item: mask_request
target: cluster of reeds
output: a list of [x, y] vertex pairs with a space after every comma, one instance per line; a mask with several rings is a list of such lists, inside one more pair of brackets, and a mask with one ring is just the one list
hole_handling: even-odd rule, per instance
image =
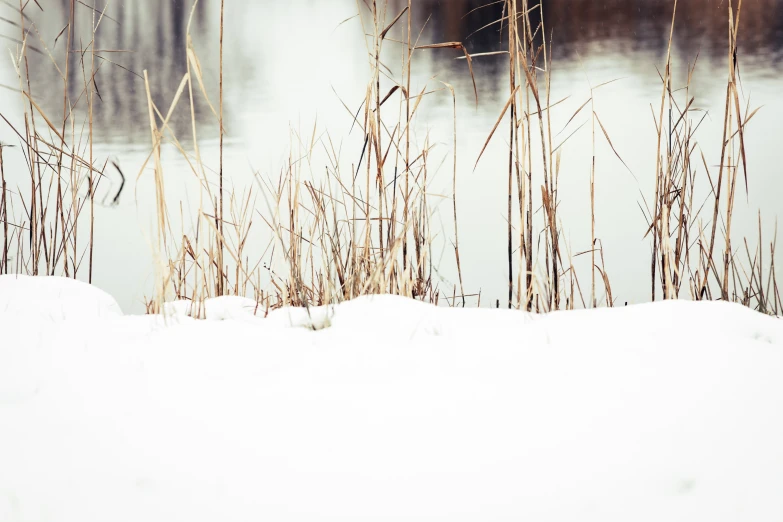
[[[222, 191], [222, 148], [219, 180], [214, 180], [201, 163], [194, 117], [192, 128], [193, 155], [186, 151], [167, 122], [185, 92], [193, 112], [194, 86], [207, 98], [197, 57], [188, 28], [187, 71], [165, 117], [148, 94], [150, 125], [158, 207], [157, 257], [160, 261], [156, 303], [147, 308], [158, 311], [161, 301], [172, 298], [200, 301], [207, 297], [231, 294], [252, 295], [268, 309], [285, 305], [306, 306], [337, 302], [365, 294], [392, 293], [437, 303], [441, 297], [432, 267], [430, 207], [428, 197], [429, 142], [418, 148], [411, 138], [411, 125], [424, 98], [432, 92], [426, 84], [418, 94], [410, 91], [410, 64], [415, 52], [433, 48], [465, 49], [457, 42], [417, 45], [411, 30], [410, 3], [385, 25], [387, 3], [375, 1], [361, 20], [366, 33], [370, 72], [364, 100], [350, 112], [354, 125], [363, 135], [359, 159], [351, 162], [350, 173], [328, 133], [316, 136], [315, 126], [310, 139], [294, 132], [287, 164], [275, 179], [256, 173], [257, 189], [240, 198]], [[169, 225], [160, 154], [164, 135], [187, 158], [203, 192], [198, 215], [190, 218], [190, 229], [174, 236]], [[255, 217], [272, 237], [260, 258], [252, 261], [242, 253]], [[403, 48], [401, 75], [395, 80], [387, 73], [392, 69], [380, 61], [388, 41]], [[329, 163], [316, 173], [310, 161], [315, 147], [323, 148]], [[393, 83], [387, 90], [381, 87], [384, 74]], [[450, 300], [466, 298], [461, 288], [459, 297], [453, 291]], [[455, 258], [459, 255], [455, 221]], [[391, 39], [392, 30], [401, 34], [400, 39]], [[455, 216], [457, 195], [452, 194]]]
[[[648, 207], [642, 192], [640, 205], [648, 220], [647, 235], [652, 236], [652, 301], [657, 300], [656, 289], [660, 286], [664, 299], [681, 297], [682, 283], [687, 283], [689, 299], [719, 299], [741, 303], [766, 313], [778, 314], [783, 309], [774, 269], [775, 240], [764, 246], [760, 214], [758, 245], [753, 252], [744, 238], [743, 249], [732, 249], [731, 228], [738, 178], [743, 178], [746, 191], [748, 182], [744, 129], [759, 109], [742, 108], [738, 91], [737, 37], [743, 0], [728, 3], [728, 76], [721, 157], [716, 180], [699, 148], [696, 133], [705, 114], [697, 109], [690, 85], [696, 62], [689, 66], [686, 86], [673, 90], [671, 45], [678, 7], [674, 0], [660, 107], [655, 118], [658, 141], [653, 208]], [[508, 50], [490, 54], [509, 54], [509, 97], [482, 150], [482, 154], [507, 115], [509, 123], [508, 174], [508, 306], [540, 311], [574, 308], [579, 300], [580, 306], [598, 306], [600, 292], [607, 307], [615, 304], [604, 262], [603, 247], [595, 228], [596, 135], [604, 138], [616, 156], [629, 172], [595, 109], [594, 92], [605, 84], [590, 87], [590, 96], [569, 119], [569, 123], [584, 110], [589, 108], [593, 148], [590, 176], [591, 227], [590, 248], [572, 257], [590, 254], [590, 297], [587, 305], [567, 246], [562, 243], [562, 225], [557, 216], [560, 151], [567, 138], [556, 146], [552, 143], [551, 110], [560, 102], [550, 103], [552, 61], [541, 4], [520, 0], [505, 0], [503, 16], [498, 22], [507, 26]], [[703, 201], [694, 201], [694, 185], [705, 176], [711, 188]], [[699, 214], [711, 205], [714, 213], [706, 225]], [[534, 207], [543, 215], [535, 235]], [[723, 245], [722, 259], [716, 262], [716, 246]], [[715, 243], [718, 225], [722, 225], [722, 242]], [[530, 24], [533, 12], [537, 12], [537, 24]], [[768, 246], [769, 267], [763, 263]], [[664, 118], [668, 101], [668, 127]], [[534, 158], [536, 145], [542, 158]], [[513, 218], [519, 221], [514, 234]], [[515, 289], [514, 266], [518, 269]], [[676, 100], [682, 93], [685, 103]], [[519, 252], [515, 265], [513, 253]]]
[[[662, 75], [663, 90], [656, 119], [657, 133], [657, 158], [655, 184], [655, 195], [648, 233], [652, 236], [651, 297], [655, 301], [658, 286], [664, 299], [678, 298], [686, 284], [687, 297], [695, 300], [716, 299], [739, 302], [763, 312], [776, 314], [783, 309], [774, 270], [775, 239], [768, 245], [770, 266], [765, 278], [764, 253], [767, 247], [763, 244], [761, 213], [758, 219], [758, 243], [752, 254], [746, 238], [738, 249], [733, 247], [731, 230], [739, 179], [744, 181], [744, 190], [748, 190], [747, 159], [745, 153], [745, 126], [759, 110], [741, 106], [738, 85], [737, 41], [743, 2], [739, 0], [735, 8], [732, 2], [728, 2], [728, 73], [719, 164], [716, 174], [700, 151], [696, 138], [696, 132], [706, 115], [697, 109], [690, 85], [696, 63], [689, 65], [686, 84], [678, 89], [672, 89], [672, 70], [671, 49], [677, 6], [675, 0], [665, 68]], [[703, 183], [710, 184], [707, 198], [694, 200], [696, 182]], [[705, 219], [701, 213], [710, 210], [713, 214]]]
[[[592, 158], [590, 175], [591, 227], [590, 249], [572, 256], [569, 246], [562, 243], [563, 225], [558, 217], [560, 161], [563, 146], [573, 134], [555, 146], [553, 140], [551, 112], [559, 102], [552, 103], [550, 98], [552, 65], [551, 32], [548, 41], [543, 11], [540, 3], [526, 0], [506, 0], [500, 24], [505, 26], [508, 50], [485, 54], [503, 54], [509, 57], [509, 97], [481, 151], [477, 165], [489, 142], [506, 117], [509, 123], [507, 232], [508, 274], [508, 306], [533, 311], [546, 311], [598, 305], [597, 293], [603, 292], [603, 301], [608, 307], [614, 304], [610, 282], [603, 261], [603, 250], [595, 228], [595, 151]], [[591, 280], [589, 302], [585, 300], [572, 258], [587, 254], [591, 257]], [[593, 146], [595, 150], [595, 125], [597, 121], [610, 146], [611, 141], [595, 110], [592, 94], [601, 85], [591, 88], [591, 95], [569, 119], [568, 124], [588, 107], [591, 112]], [[531, 23], [532, 14], [537, 14], [537, 23]], [[535, 221], [537, 212], [541, 215], [540, 221]], [[601, 277], [596, 283], [596, 271]]]
[[[275, 177], [255, 173], [255, 185], [243, 191], [228, 186], [223, 168], [223, 4], [221, 0], [219, 103], [210, 100], [191, 32], [196, 2], [188, 20], [184, 74], [168, 107], [159, 107], [149, 79], [156, 71], [144, 71], [151, 146], [140, 176], [152, 169], [155, 184], [156, 220], [153, 248], [156, 288], [146, 310], [159, 313], [165, 300], [186, 299], [198, 303], [211, 296], [240, 295], [254, 298], [263, 309], [333, 303], [368, 294], [389, 293], [450, 305], [482, 304], [480, 294], [468, 294], [461, 274], [456, 170], [461, 161], [478, 164], [497, 130], [508, 124], [507, 243], [507, 299], [501, 305], [535, 312], [615, 304], [595, 217], [596, 156], [593, 152], [590, 174], [591, 230], [589, 248], [572, 256], [558, 213], [561, 152], [568, 139], [553, 144], [552, 114], [559, 102], [551, 103], [552, 46], [540, 3], [527, 0], [503, 0], [503, 16], [494, 24], [504, 39], [504, 50], [481, 55], [502, 54], [508, 57], [508, 98], [477, 159], [458, 157], [456, 93], [450, 83], [430, 81], [412, 93], [411, 65], [416, 56], [434, 49], [451, 49], [465, 61], [478, 104], [473, 59], [461, 42], [424, 43], [412, 27], [413, 0], [392, 13], [386, 0], [357, 2], [367, 53], [368, 73], [364, 99], [343, 101], [353, 129], [361, 135], [359, 156], [347, 159], [326, 130], [292, 131], [288, 160]], [[741, 108], [737, 85], [737, 40], [742, 4], [728, 3], [729, 70], [720, 163], [716, 174], [699, 151], [696, 136], [700, 122], [689, 80], [682, 89], [673, 88], [671, 46], [677, 7], [675, 0], [659, 110], [655, 116], [658, 140], [653, 208], [642, 198], [652, 244], [652, 299], [685, 297], [736, 301], [774, 315], [783, 310], [774, 271], [774, 239], [767, 249], [762, 242], [760, 216], [758, 247], [732, 247], [731, 228], [738, 177], [748, 183], [743, 129], [756, 112]], [[73, 0], [65, 33], [67, 52], [62, 68], [19, 6], [20, 43], [14, 59], [24, 111], [23, 127], [12, 126], [29, 169], [30, 189], [25, 194], [7, 186], [3, 160], [4, 146], [0, 145], [1, 215], [4, 236], [0, 272], [81, 275], [82, 259], [87, 256], [87, 279], [92, 280], [96, 191], [107, 167], [93, 156], [93, 102], [99, 93], [94, 74], [109, 62], [95, 48], [95, 34], [105, 13], [90, 8], [92, 40], [72, 50]], [[433, 146], [428, 137], [418, 144], [411, 129], [426, 98], [437, 93], [451, 96], [454, 109], [452, 194], [435, 194], [431, 188]], [[63, 81], [63, 120], [51, 119], [34, 100], [27, 68], [27, 52], [48, 55]], [[162, 154], [164, 143], [179, 151], [199, 187], [198, 209], [186, 215], [181, 202], [167, 201]], [[219, 137], [219, 167], [211, 171], [202, 159], [195, 107], [198, 97], [213, 112]], [[449, 282], [439, 275], [432, 249], [437, 234], [452, 245], [456, 279]], [[604, 84], [590, 87], [590, 96], [568, 120], [589, 109], [593, 146], [599, 137], [615, 148], [596, 110], [593, 93]], [[450, 199], [454, 230], [433, 230], [433, 199]], [[582, 290], [572, 258], [590, 255], [590, 295]], [[180, 139], [170, 122], [176, 110], [190, 112], [189, 136]], [[84, 84], [75, 100], [70, 94], [68, 67], [79, 66]], [[79, 217], [88, 210], [90, 236], [77, 242]], [[695, 184], [710, 184], [707, 199], [696, 201]], [[250, 246], [260, 238], [269, 240], [258, 253]], [[316, 148], [328, 159], [324, 165], [314, 163]], [[77, 107], [83, 111], [84, 121], [77, 120]], [[702, 210], [712, 208], [712, 216], [702, 216]]]
[[[74, 49], [73, 25], [76, 2], [71, 0], [68, 22], [54, 42], [61, 41], [60, 50], [51, 50], [31, 19], [25, 12], [28, 3], [19, 1], [16, 20], [4, 19], [7, 24], [16, 28], [19, 36], [11, 56], [19, 87], [3, 86], [19, 95], [22, 112], [21, 122], [13, 123], [4, 115], [0, 116], [14, 135], [17, 143], [0, 143], [0, 181], [2, 185], [0, 200], [0, 215], [3, 237], [0, 273], [25, 273], [35, 275], [51, 275], [60, 274], [70, 277], [82, 276], [91, 282], [93, 271], [95, 195], [108, 161], [100, 163], [93, 155], [93, 109], [95, 96], [99, 95], [95, 82], [95, 73], [108, 62], [95, 54], [94, 36], [103, 19], [103, 12], [91, 9], [91, 39], [80, 49]], [[62, 84], [62, 115], [47, 114], [36, 101], [30, 74], [28, 53], [40, 55], [51, 62]], [[9, 152], [21, 154], [26, 172], [8, 171]], [[89, 223], [78, 224], [86, 211]], [[79, 79], [79, 85], [72, 85], [71, 76]], [[78, 68], [79, 75], [72, 75], [72, 67]], [[99, 200], [97, 204], [111, 204], [110, 200], [106, 202]], [[36, 9], [44, 9], [35, 2]]]

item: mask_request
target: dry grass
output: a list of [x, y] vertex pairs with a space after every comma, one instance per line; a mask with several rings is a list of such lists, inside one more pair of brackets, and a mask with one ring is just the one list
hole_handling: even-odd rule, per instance
[[[18, 89], [23, 115], [21, 122], [13, 124], [4, 115], [0, 115], [18, 140], [19, 145], [0, 144], [0, 156], [7, 158], [10, 152], [21, 154], [28, 169], [29, 187], [25, 190], [7, 186], [5, 168], [1, 167], [3, 193], [0, 199], [0, 215], [3, 221], [3, 254], [0, 263], [0, 273], [25, 273], [35, 275], [63, 274], [69, 278], [86, 271], [88, 281], [92, 279], [93, 265], [95, 191], [100, 184], [106, 164], [98, 165], [92, 155], [92, 112], [95, 74], [101, 63], [96, 65], [93, 52], [81, 53], [73, 60], [65, 60], [64, 69], [60, 68], [37, 29], [23, 12], [25, 3], [19, 2], [17, 26], [20, 30], [19, 46], [11, 54], [18, 81]], [[33, 98], [27, 54], [31, 52], [41, 54], [51, 61], [63, 85], [63, 108], [61, 120], [48, 115]], [[75, 100], [69, 97], [69, 64], [73, 61], [80, 66], [82, 87]], [[79, 229], [87, 209], [88, 238], [83, 244], [79, 242]], [[74, 1], [71, 1], [67, 34], [67, 50], [72, 48], [70, 28], [74, 20]], [[92, 11], [92, 36], [103, 20], [103, 13]], [[85, 121], [80, 121], [76, 115], [80, 108], [89, 114]]]
[[[160, 312], [164, 301], [183, 298], [198, 303], [218, 295], [244, 295], [256, 299], [263, 311], [286, 305], [306, 307], [338, 302], [366, 294], [389, 293], [449, 305], [481, 304], [481, 294], [467, 294], [462, 274], [458, 223], [457, 164], [475, 160], [457, 156], [457, 104], [454, 89], [449, 83], [427, 84], [418, 92], [411, 92], [411, 64], [418, 54], [450, 48], [465, 60], [477, 102], [479, 95], [471, 56], [461, 42], [422, 42], [412, 31], [413, 1], [394, 14], [384, 0], [357, 2], [369, 65], [364, 99], [343, 102], [364, 142], [359, 157], [346, 160], [328, 132], [292, 130], [288, 161], [276, 176], [255, 173], [256, 184], [242, 191], [223, 185], [223, 0], [220, 1], [219, 98], [216, 110], [210, 99], [191, 31], [195, 2], [188, 21], [186, 54], [181, 58], [188, 68], [165, 111], [154, 101], [170, 94], [152, 92], [149, 80], [157, 71], [144, 71], [151, 152], [137, 177], [153, 172], [156, 202], [156, 232], [151, 244], [155, 261], [155, 287], [147, 312]], [[775, 274], [775, 240], [763, 245], [761, 220], [755, 249], [746, 240], [731, 242], [738, 177], [747, 190], [745, 126], [757, 112], [741, 107], [737, 84], [736, 48], [743, 0], [727, 3], [728, 73], [720, 167], [712, 173], [698, 147], [697, 132], [701, 120], [689, 82], [696, 63], [691, 66], [687, 85], [673, 88], [671, 46], [678, 11], [674, 0], [659, 109], [654, 114], [657, 133], [654, 200], [651, 207], [642, 197], [651, 245], [651, 297], [703, 299], [732, 300], [766, 313], [779, 315], [783, 308]], [[62, 71], [33, 26], [27, 22], [20, 3], [21, 43], [14, 58], [24, 112], [23, 121], [15, 126], [5, 119], [19, 138], [19, 151], [0, 145], [1, 213], [4, 237], [0, 273], [59, 274], [93, 278], [95, 193], [107, 167], [93, 153], [93, 111], [96, 71], [107, 63], [94, 50], [94, 37], [106, 13], [90, 9], [93, 40], [83, 44], [78, 58], [83, 86], [77, 100], [69, 97], [69, 59]], [[568, 120], [589, 109], [594, 153], [590, 167], [591, 234], [589, 249], [572, 255], [560, 222], [558, 185], [563, 142], [554, 147], [552, 138], [550, 90], [553, 61], [542, 12], [532, 21], [539, 4], [525, 0], [504, 0], [503, 16], [498, 22], [507, 44], [509, 96], [474, 163], [478, 164], [499, 127], [508, 125], [507, 241], [508, 299], [502, 305], [536, 312], [616, 304], [595, 224], [596, 140], [605, 140], [621, 161], [595, 107], [594, 92], [605, 84], [590, 87], [590, 96]], [[452, 190], [453, 234], [434, 228], [432, 180], [432, 145], [427, 137], [417, 144], [411, 130], [428, 96], [445, 91], [452, 96], [454, 113]], [[63, 80], [63, 115], [60, 121], [47, 116], [33, 99], [27, 62], [30, 40], [38, 40]], [[201, 190], [197, 210], [186, 216], [181, 202], [167, 201], [161, 149], [165, 143], [177, 148]], [[213, 113], [220, 137], [218, 173], [209, 172], [201, 158], [195, 103], [205, 103]], [[441, 234], [452, 244], [458, 282], [442, 286], [432, 252], [434, 237]], [[29, 168], [30, 190], [24, 193], [7, 188], [2, 158], [9, 153], [22, 153]], [[590, 285], [587, 301], [572, 260], [581, 255], [590, 256]], [[190, 135], [181, 140], [170, 123], [175, 110], [190, 111]], [[248, 253], [260, 227], [272, 238], [261, 255]], [[695, 202], [695, 184], [709, 184], [708, 199]], [[315, 167], [312, 162], [314, 148], [322, 148], [327, 163]], [[79, 238], [80, 220], [89, 219], [89, 238]], [[69, 50], [75, 13], [72, 0], [67, 37]], [[384, 57], [398, 53], [400, 64], [384, 63]], [[85, 121], [77, 121], [76, 108], [86, 112]], [[195, 316], [204, 308], [193, 306]]]

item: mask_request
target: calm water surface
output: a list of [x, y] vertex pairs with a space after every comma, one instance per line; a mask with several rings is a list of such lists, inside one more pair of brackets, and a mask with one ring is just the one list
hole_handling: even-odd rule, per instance
[[[543, 15], [553, 43], [552, 102], [568, 97], [551, 112], [556, 144], [590, 118], [585, 111], [565, 128], [566, 121], [589, 96], [590, 86], [616, 80], [596, 91], [595, 109], [631, 173], [618, 161], [604, 139], [597, 139], [596, 228], [605, 249], [607, 269], [619, 302], [649, 301], [649, 240], [643, 238], [647, 223], [639, 209], [640, 191], [650, 201], [654, 187], [655, 131], [651, 107], [660, 103], [660, 76], [665, 56], [673, 2], [661, 0], [543, 0]], [[358, 17], [341, 23], [358, 12], [355, 0], [291, 0], [284, 2], [226, 0], [225, 80], [226, 171], [238, 195], [254, 185], [253, 171], [269, 177], [280, 171], [293, 142], [292, 134], [325, 136], [327, 129], [348, 163], [357, 161], [362, 145], [340, 100], [357, 109], [368, 81], [369, 66]], [[96, 79], [101, 98], [96, 107], [96, 156], [116, 158], [131, 179], [117, 206], [98, 206], [94, 282], [117, 297], [125, 312], [143, 311], [142, 296], [151, 292], [152, 267], [149, 240], [154, 212], [153, 188], [149, 172], [134, 180], [150, 150], [146, 95], [140, 75], [146, 68], [157, 106], [167, 108], [185, 71], [186, 27], [192, 3], [182, 0], [132, 0], [109, 2], [97, 36], [96, 48], [133, 51], [103, 54], [123, 69], [105, 62]], [[507, 151], [499, 132], [474, 172], [473, 164], [508, 95], [507, 59], [499, 55], [474, 59], [480, 100], [476, 108], [466, 64], [454, 50], [422, 51], [414, 62], [414, 93], [441, 80], [454, 85], [457, 95], [458, 185], [461, 254], [467, 292], [482, 290], [482, 305], [505, 296]], [[756, 236], [757, 211], [762, 211], [767, 239], [781, 210], [783, 138], [783, 0], [744, 0], [739, 38], [743, 104], [762, 108], [746, 131], [750, 193], [739, 198], [735, 237]], [[684, 84], [688, 65], [697, 62], [690, 92], [707, 115], [697, 137], [710, 166], [718, 163], [726, 79], [727, 19], [725, 0], [692, 0], [680, 2], [674, 36], [675, 86]], [[503, 15], [498, 4], [475, 10], [484, 0], [414, 0], [414, 28], [422, 43], [463, 40], [471, 54], [504, 49], [496, 26], [471, 34]], [[589, 123], [574, 134], [563, 148], [560, 176], [560, 213], [567, 243], [574, 254], [590, 247], [589, 183], [591, 139]], [[450, 193], [453, 103], [447, 90], [428, 97], [414, 128], [420, 145], [428, 135], [439, 168], [432, 191]], [[211, 99], [217, 101], [219, 0], [201, 0], [195, 8], [192, 31]], [[61, 85], [48, 58], [32, 52], [30, 64], [34, 96], [50, 114], [62, 114]], [[185, 212], [194, 207], [197, 194], [193, 177], [180, 155], [168, 148], [163, 156], [169, 202], [182, 201]], [[61, 58], [65, 41], [55, 39], [67, 22], [68, 0], [42, 2], [43, 12], [27, 9], [48, 49]], [[202, 152], [208, 167], [217, 168], [217, 124], [205, 103], [196, 103]], [[435, 252], [448, 293], [455, 278], [451, 249]], [[19, 124], [20, 97], [7, 90], [0, 99], [0, 112]], [[442, 236], [450, 238], [450, 205], [436, 209], [433, 225]], [[188, 145], [190, 114], [184, 104], [174, 115], [174, 128]], [[91, 14], [87, 8], [77, 4], [77, 36], [87, 41]], [[9, 58], [0, 62], [0, 85], [19, 85]], [[387, 43], [391, 68], [399, 76], [399, 48]], [[72, 100], [79, 97], [80, 72], [72, 65]], [[0, 35], [18, 37], [17, 27], [0, 21]], [[0, 17], [16, 20], [19, 13], [0, 3]], [[11, 130], [1, 127], [0, 142], [16, 143]], [[404, 2], [397, 0], [388, 7], [388, 21], [400, 10]], [[11, 171], [23, 172], [21, 157], [8, 159]], [[110, 195], [120, 181], [108, 177], [104, 196]], [[3, 45], [15, 50], [16, 44], [4, 38]], [[700, 171], [702, 189], [708, 183]]]

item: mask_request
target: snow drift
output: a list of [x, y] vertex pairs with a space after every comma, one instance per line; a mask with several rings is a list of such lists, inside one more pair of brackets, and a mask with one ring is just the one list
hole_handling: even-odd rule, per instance
[[170, 317], [123, 316], [112, 298], [87, 285], [63, 279], [0, 276], [0, 521], [311, 521], [331, 520], [726, 521], [783, 521], [783, 321], [725, 303], [666, 302], [618, 309], [533, 315], [513, 311], [444, 309], [392, 296], [365, 297], [333, 307], [278, 310], [261, 319], [250, 302], [232, 297], [207, 302], [205, 322], [186, 317], [185, 304], [172, 304]]

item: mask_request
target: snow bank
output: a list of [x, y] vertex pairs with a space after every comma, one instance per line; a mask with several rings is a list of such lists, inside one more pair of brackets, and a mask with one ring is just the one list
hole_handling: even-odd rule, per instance
[[783, 322], [729, 304], [672, 302], [624, 308], [534, 316], [513, 311], [443, 309], [391, 296], [375, 296], [332, 307], [275, 311], [265, 319], [250, 314], [247, 302], [233, 299], [207, 303], [207, 321], [107, 315], [90, 321], [43, 322], [20, 313], [3, 323], [4, 363], [26, 360], [22, 371], [0, 389], [0, 521], [302, 521], [390, 520], [668, 521], [783, 521]]

